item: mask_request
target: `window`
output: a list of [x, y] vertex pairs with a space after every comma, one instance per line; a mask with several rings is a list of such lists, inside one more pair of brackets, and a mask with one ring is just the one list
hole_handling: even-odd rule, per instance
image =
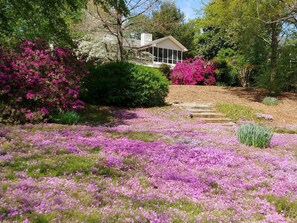
[[177, 55], [177, 50], [173, 50], [173, 64], [176, 64], [177, 62], [177, 58], [178, 60]]
[[157, 62], [158, 52], [158, 48], [157, 47], [153, 47], [153, 49], [154, 61]]
[[168, 63], [172, 64], [172, 54], [173, 56], [172, 51], [171, 49], [167, 50], [169, 51], [168, 58]]
[[158, 62], [162, 62], [163, 50], [163, 48], [157, 48], [159, 49], [158, 52], [158, 56], [157, 60]]
[[166, 49], [164, 49], [163, 62], [164, 63], [168, 63], [168, 50]]
[[182, 60], [182, 56], [181, 51], [178, 51], [178, 62], [181, 62]]

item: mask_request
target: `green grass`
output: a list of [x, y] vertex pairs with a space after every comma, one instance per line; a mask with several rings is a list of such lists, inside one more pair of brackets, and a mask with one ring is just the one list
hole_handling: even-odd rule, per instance
[[285, 215], [285, 216], [290, 218], [293, 220], [297, 220], [297, 201], [290, 201], [288, 198], [284, 197], [277, 197], [274, 195], [268, 195], [264, 197], [271, 203], [271, 204], [275, 206], [277, 212], [278, 212]]
[[61, 113], [56, 115], [52, 117], [53, 122], [61, 124], [71, 125], [76, 124], [78, 123], [80, 119], [80, 115], [78, 113], [73, 111], [68, 111], [70, 112]]
[[146, 132], [140, 132], [134, 131], [126, 132], [108, 131], [107, 132], [112, 135], [116, 138], [128, 137], [129, 138], [133, 140], [138, 140], [146, 142], [153, 142], [161, 139], [163, 137], [161, 136], [160, 135]]
[[276, 133], [291, 134], [297, 134], [297, 129], [292, 130], [294, 129], [280, 128], [277, 127], [272, 130]]
[[80, 119], [79, 123], [84, 124], [98, 124], [109, 123], [115, 121], [115, 118], [110, 108], [108, 107], [93, 105], [91, 105], [87, 104], [83, 110], [79, 113], [80, 115]]
[[[185, 200], [180, 199], [173, 202], [169, 202], [164, 200], [154, 199], [150, 200], [144, 201], [143, 200], [133, 201], [133, 205], [135, 209], [141, 207], [148, 210], [153, 210], [159, 213], [169, 209], [170, 208], [176, 209], [185, 212], [193, 221], [202, 211], [202, 206], [199, 204]], [[174, 222], [180, 222], [178, 220]]]
[[240, 105], [234, 104], [219, 104], [215, 106], [218, 110], [219, 111], [223, 113], [229, 118], [233, 120], [233, 121], [244, 120], [258, 121], [257, 115], [255, 114], [260, 111], [255, 111], [255, 110], [247, 106]]
[[62, 176], [72, 174], [79, 172], [85, 175], [93, 174], [105, 176], [116, 177], [121, 176], [121, 173], [111, 168], [104, 167], [104, 160], [98, 159], [96, 155], [86, 155], [82, 156], [78, 155], [69, 154], [67, 155], [52, 156], [45, 158], [41, 158], [33, 160], [27, 161], [27, 160], [10, 163], [6, 165], [11, 171], [7, 173], [13, 174], [11, 173], [17, 171], [22, 171], [26, 170], [28, 175], [35, 178], [47, 176]]

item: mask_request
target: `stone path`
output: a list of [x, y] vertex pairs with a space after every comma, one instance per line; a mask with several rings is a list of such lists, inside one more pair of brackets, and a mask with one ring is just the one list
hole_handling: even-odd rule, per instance
[[196, 118], [198, 118], [202, 120], [206, 123], [220, 124], [221, 125], [232, 126], [236, 124], [232, 121], [232, 120], [228, 118], [223, 114], [217, 111], [213, 103], [206, 102], [202, 102], [200, 103], [174, 103], [173, 105], [187, 110], [191, 113], [191, 117]]

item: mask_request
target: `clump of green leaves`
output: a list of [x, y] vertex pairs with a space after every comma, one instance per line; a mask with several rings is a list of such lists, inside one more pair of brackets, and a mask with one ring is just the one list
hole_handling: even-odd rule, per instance
[[72, 111], [69, 112], [61, 113], [53, 117], [54, 122], [62, 124], [66, 124], [70, 125], [72, 124], [76, 124], [78, 123], [80, 119], [80, 115], [76, 112]]
[[260, 126], [255, 124], [244, 124], [239, 127], [237, 135], [238, 140], [242, 143], [249, 146], [264, 148], [269, 146], [273, 134], [272, 132], [269, 128]]
[[171, 66], [166, 64], [161, 64], [159, 68], [159, 69], [163, 74], [165, 76], [168, 78], [169, 78], [171, 70]]
[[279, 104], [279, 100], [277, 98], [273, 97], [265, 97], [262, 102], [264, 103], [262, 104], [269, 105], [278, 105]]
[[277, 197], [274, 195], [267, 195], [266, 198], [270, 203], [274, 205], [277, 211], [278, 212], [283, 214], [287, 217], [297, 220], [297, 201], [290, 201], [288, 198], [284, 197]]

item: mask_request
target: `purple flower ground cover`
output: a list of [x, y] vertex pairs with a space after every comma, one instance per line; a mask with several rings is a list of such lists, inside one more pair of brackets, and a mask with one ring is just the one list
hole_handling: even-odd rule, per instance
[[201, 123], [199, 120], [189, 118], [189, 114], [176, 108], [164, 107], [165, 108], [121, 110], [116, 113], [119, 121], [113, 125], [89, 126], [82, 125], [70, 126], [52, 124], [1, 126], [0, 134], [0, 222], [7, 222], [165, 222], [297, 222], [297, 134], [274, 134], [269, 148], [261, 149], [241, 145], [236, 139], [236, 128]]

